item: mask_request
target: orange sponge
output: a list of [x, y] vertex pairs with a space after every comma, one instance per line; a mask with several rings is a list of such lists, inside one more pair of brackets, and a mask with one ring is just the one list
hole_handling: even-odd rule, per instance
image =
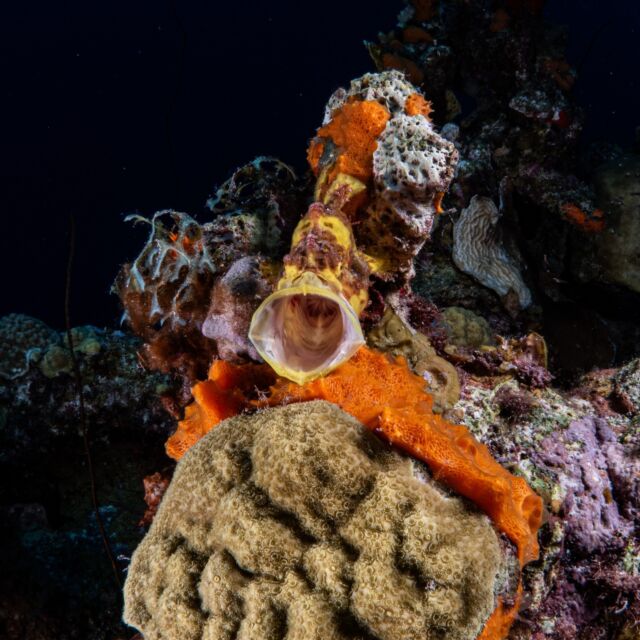
[[405, 103], [405, 111], [409, 116], [421, 115], [425, 116], [429, 121], [432, 110], [431, 103], [424, 98], [420, 93], [414, 93], [409, 95]]
[[599, 209], [594, 209], [589, 215], [576, 205], [571, 203], [563, 203], [560, 208], [563, 213], [569, 221], [586, 232], [597, 233], [602, 231], [605, 226], [604, 215], [603, 211]]
[[198, 383], [192, 389], [194, 402], [186, 407], [184, 419], [180, 421], [176, 430], [166, 442], [165, 447], [168, 456], [176, 460], [180, 459], [188, 449], [220, 422], [241, 412], [248, 404], [248, 400], [255, 389], [265, 389], [276, 379], [273, 370], [267, 365], [248, 364], [244, 365], [234, 365], [222, 360], [215, 360], [209, 371], [209, 379]]
[[308, 162], [317, 176], [321, 171], [320, 162], [325, 148], [326, 140], [330, 139], [337, 148], [339, 155], [332, 168], [329, 178], [330, 183], [341, 172], [367, 183], [372, 174], [372, 157], [377, 145], [377, 139], [384, 129], [390, 117], [389, 111], [382, 105], [375, 101], [358, 101], [348, 102], [334, 112], [332, 119], [329, 123], [319, 129], [308, 150]]

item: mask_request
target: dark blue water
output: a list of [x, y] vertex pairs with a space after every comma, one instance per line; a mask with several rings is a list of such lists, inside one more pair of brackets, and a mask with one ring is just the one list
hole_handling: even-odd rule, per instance
[[[74, 213], [78, 226], [77, 260], [73, 285], [73, 323], [113, 324], [119, 315], [116, 299], [107, 292], [120, 263], [135, 256], [141, 245], [143, 232], [122, 223], [122, 214], [137, 211], [146, 214], [168, 206], [199, 214], [208, 194], [237, 166], [260, 154], [273, 154], [302, 169], [307, 141], [320, 123], [325, 101], [334, 88], [374, 68], [361, 41], [393, 28], [402, 2], [353, 0], [315, 5], [294, 1], [228, 3], [152, 1], [6, 3], [0, 11], [0, 98], [1, 122], [0, 192], [3, 292], [0, 313], [19, 311], [35, 315], [57, 327], [63, 327], [63, 299], [69, 213]], [[640, 98], [637, 69], [639, 55], [640, 11], [636, 2], [548, 2], [547, 17], [569, 27], [569, 60], [581, 68], [574, 92], [589, 116], [586, 139], [608, 139], [624, 146], [632, 144], [635, 127], [640, 123]]]

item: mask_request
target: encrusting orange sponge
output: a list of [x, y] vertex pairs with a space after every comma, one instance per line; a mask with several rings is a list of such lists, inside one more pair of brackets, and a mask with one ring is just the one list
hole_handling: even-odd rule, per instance
[[[247, 395], [253, 390], [265, 389], [275, 379], [264, 365], [237, 365], [216, 361], [210, 370], [210, 380], [199, 383], [193, 389], [194, 403], [187, 408], [186, 416], [167, 444], [167, 453], [177, 459], [196, 441], [223, 419], [248, 408], [272, 406], [322, 399], [332, 402], [393, 445], [427, 464], [435, 478], [474, 502], [489, 515], [496, 527], [516, 545], [521, 566], [538, 558], [537, 533], [542, 521], [542, 500], [530, 488], [524, 479], [512, 475], [493, 458], [486, 447], [475, 439], [464, 426], [451, 424], [432, 411], [433, 401], [422, 378], [411, 372], [403, 357], [393, 358], [363, 346], [351, 359], [324, 377], [299, 385], [283, 378], [276, 379], [268, 392], [252, 400]], [[522, 589], [520, 584], [514, 604], [508, 608], [501, 600], [487, 622], [479, 640], [499, 640], [505, 637], [519, 609]]]
[[562, 212], [569, 221], [586, 232], [595, 233], [599, 233], [604, 229], [605, 225], [604, 215], [603, 211], [599, 209], [595, 209], [589, 214], [576, 205], [571, 203], [565, 203], [560, 206]]
[[407, 97], [405, 104], [405, 111], [409, 116], [422, 115], [430, 121], [430, 115], [433, 110], [431, 103], [424, 98], [420, 93], [413, 93]]
[[372, 158], [377, 145], [377, 139], [384, 129], [390, 117], [389, 111], [382, 105], [375, 101], [365, 101], [359, 100], [346, 103], [332, 114], [331, 121], [319, 129], [308, 150], [308, 161], [316, 176], [322, 170], [321, 161], [327, 140], [331, 140], [336, 147], [336, 151], [340, 154], [331, 168], [331, 173], [328, 177], [331, 183], [340, 172], [346, 174], [366, 183], [372, 175]]
[[168, 456], [178, 461], [193, 445], [222, 420], [237, 415], [247, 407], [252, 392], [256, 389], [266, 389], [276, 379], [273, 370], [267, 365], [251, 364], [235, 365], [223, 360], [216, 360], [210, 368], [208, 380], [197, 383], [192, 389], [194, 401], [186, 407], [184, 419], [179, 422], [178, 427], [165, 444], [165, 449]]

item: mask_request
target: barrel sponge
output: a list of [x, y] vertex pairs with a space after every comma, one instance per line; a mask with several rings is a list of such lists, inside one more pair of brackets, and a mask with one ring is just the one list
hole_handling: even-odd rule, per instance
[[230, 418], [208, 433], [182, 459], [150, 530], [132, 557], [125, 588], [125, 622], [139, 629], [147, 640], [273, 640], [337, 640], [359, 638], [385, 640], [442, 639], [471, 640], [477, 638], [508, 581], [503, 578], [508, 561], [496, 533], [487, 518], [461, 499], [446, 494], [417, 462], [393, 450], [337, 406], [322, 400], [273, 408]]

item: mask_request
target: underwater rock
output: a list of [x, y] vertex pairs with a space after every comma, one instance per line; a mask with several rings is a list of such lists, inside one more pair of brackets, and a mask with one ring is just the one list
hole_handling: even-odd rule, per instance
[[29, 362], [40, 359], [43, 351], [60, 342], [59, 334], [43, 322], [27, 315], [14, 313], [0, 317], [0, 378], [12, 380], [19, 377], [29, 370]]
[[[172, 430], [172, 418], [163, 409], [163, 398], [178, 394], [180, 385], [166, 375], [145, 372], [140, 365], [137, 354], [142, 344], [140, 340], [118, 331], [103, 330], [93, 327], [72, 328], [72, 337], [84, 390], [84, 409], [95, 438], [131, 429], [145, 432], [165, 434]], [[6, 462], [48, 451], [55, 443], [69, 437], [77, 437], [80, 421], [76, 384], [72, 373], [73, 365], [70, 351], [66, 347], [66, 335], [49, 330], [54, 341], [45, 352], [39, 347], [31, 347], [28, 341], [24, 345], [27, 350], [38, 348], [43, 356], [18, 378], [0, 381], [0, 404], [4, 417], [4, 425], [0, 432], [0, 459]], [[1, 362], [0, 367], [10, 366], [12, 354], [7, 352], [8, 363]], [[34, 336], [34, 345], [42, 345], [39, 334]], [[25, 325], [32, 326], [32, 319], [25, 316]]]
[[[598, 394], [610, 395], [613, 383], [594, 385], [587, 401], [582, 394], [560, 392], [551, 388], [529, 390], [515, 380], [498, 379], [492, 382], [470, 376], [465, 382], [461, 400], [446, 416], [467, 426], [501, 463], [521, 474], [544, 500], [548, 516], [540, 532], [541, 560], [524, 568], [523, 580], [528, 597], [509, 636], [515, 640], [539, 640], [544, 637], [556, 640], [597, 637], [613, 639], [623, 627], [631, 625], [640, 608], [640, 549], [630, 526], [638, 527], [639, 470], [632, 415], [608, 410], [605, 419], [597, 419], [595, 413], [604, 401]], [[606, 379], [621, 379], [620, 371], [606, 372]], [[630, 534], [625, 538], [615, 530], [615, 523]], [[625, 610], [620, 612], [621, 603], [627, 603]]]
[[282, 634], [294, 638], [341, 639], [357, 635], [388, 640], [423, 638], [436, 631], [467, 640], [475, 639], [495, 605], [496, 594], [509, 593], [509, 560], [489, 522], [457, 499], [444, 493], [419, 464], [391, 451], [351, 417], [327, 402], [310, 402], [229, 419], [207, 435], [181, 462], [150, 530], [132, 558], [125, 589], [125, 621], [141, 630], [147, 640], [242, 637], [270, 639]]
[[259, 252], [265, 256], [278, 259], [286, 250], [288, 241], [306, 198], [306, 182], [298, 177], [291, 167], [276, 158], [265, 156], [259, 156], [249, 163], [237, 169], [229, 179], [217, 189], [214, 195], [207, 200], [207, 206], [215, 216], [212, 224], [220, 231], [227, 222], [235, 224], [235, 229], [226, 232], [234, 234], [233, 242], [238, 244], [239, 238], [246, 237], [242, 244], [252, 246], [246, 253], [251, 254]]
[[[543, 439], [534, 460], [556, 474], [564, 499], [560, 508], [568, 539], [577, 550], [589, 554], [607, 549], [624, 546], [633, 529], [633, 521], [627, 519], [619, 511], [619, 505], [611, 498], [615, 489], [611, 479], [611, 463], [615, 461], [615, 466], [634, 464], [630, 460], [626, 462], [613, 433], [602, 419], [590, 418], [573, 421], [565, 431]], [[635, 461], [635, 473], [629, 468], [629, 473], [618, 474], [627, 478], [640, 477], [640, 461]], [[631, 493], [636, 502], [634, 509], [636, 517], [640, 493], [637, 488]], [[620, 508], [625, 506], [620, 496]]]
[[640, 260], [638, 256], [637, 245], [640, 232], [640, 155], [627, 155], [606, 164], [598, 169], [595, 175], [595, 183], [598, 205], [607, 212], [607, 229], [588, 243], [576, 244], [575, 250], [577, 254], [573, 260], [572, 269], [581, 281], [594, 281], [616, 285], [636, 294], [640, 294]]
[[516, 304], [521, 310], [531, 305], [531, 294], [521, 275], [519, 265], [506, 249], [498, 225], [500, 216], [497, 208], [491, 199], [475, 195], [471, 200], [468, 207], [462, 211], [458, 220], [454, 225], [452, 258], [458, 268], [470, 275], [485, 286], [493, 290], [504, 299], [510, 295], [516, 295]]
[[[0, 636], [9, 640], [56, 640], [129, 638], [120, 618], [121, 598], [105, 553], [92, 505], [91, 479], [86, 456], [81, 415], [75, 377], [67, 365], [71, 362], [66, 333], [59, 333], [31, 317], [11, 318], [15, 337], [26, 338], [17, 344], [26, 352], [39, 353], [19, 377], [0, 379], [0, 544], [9, 551], [0, 574]], [[165, 399], [179, 396], [180, 384], [168, 376], [146, 371], [140, 366], [137, 354], [142, 341], [128, 334], [88, 326], [73, 328], [71, 332], [81, 377], [87, 433], [100, 512], [119, 572], [143, 535], [137, 524], [144, 512], [142, 479], [156, 469], [168, 467], [163, 444], [174, 422], [163, 406]], [[4, 350], [0, 355], [0, 368], [10, 367], [12, 353]], [[41, 338], [49, 335], [48, 348]], [[53, 349], [61, 358], [50, 356]]]
[[512, 377], [533, 388], [542, 388], [548, 386], [554, 378], [548, 369], [548, 359], [546, 343], [539, 334], [533, 332], [525, 336], [507, 339], [496, 335], [496, 346], [484, 346], [478, 349], [472, 349], [451, 344], [444, 349], [448, 358], [458, 366], [476, 376], [485, 377], [498, 377], [505, 376]]

